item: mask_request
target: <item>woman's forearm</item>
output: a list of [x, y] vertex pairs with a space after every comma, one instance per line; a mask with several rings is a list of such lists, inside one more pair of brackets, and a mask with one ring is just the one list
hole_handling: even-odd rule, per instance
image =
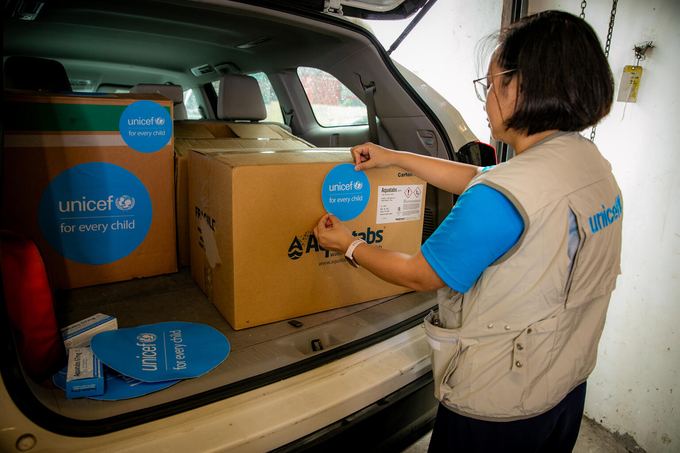
[[408, 152], [398, 151], [394, 153], [394, 165], [398, 166], [424, 180], [429, 184], [451, 193], [461, 195], [469, 183], [478, 173], [479, 167], [472, 165], [426, 156], [415, 154]]
[[427, 292], [446, 286], [425, 259], [420, 251], [412, 256], [407, 254], [379, 248], [366, 244], [360, 244], [354, 251], [354, 258], [359, 264], [381, 279], [394, 284], [407, 287], [417, 291]]

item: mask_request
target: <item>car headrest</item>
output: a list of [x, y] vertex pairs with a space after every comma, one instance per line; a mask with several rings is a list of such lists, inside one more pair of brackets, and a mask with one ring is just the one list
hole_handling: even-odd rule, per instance
[[253, 77], [241, 75], [229, 74], [221, 77], [218, 96], [218, 118], [222, 120], [242, 120], [257, 121], [264, 120], [267, 116], [265, 105], [257, 80]]
[[186, 109], [183, 103], [183, 90], [181, 86], [177, 85], [145, 84], [139, 84], [132, 87], [129, 92], [132, 93], [156, 93], [164, 96], [172, 100], [174, 104], [174, 120], [187, 119]]
[[30, 90], [65, 91], [73, 91], [67, 74], [63, 65], [57, 61], [40, 58], [17, 56], [10, 56], [5, 62], [4, 68], [5, 88], [23, 89]]

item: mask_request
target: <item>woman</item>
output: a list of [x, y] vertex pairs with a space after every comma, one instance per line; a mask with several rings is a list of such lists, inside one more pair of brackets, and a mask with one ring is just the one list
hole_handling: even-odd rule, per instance
[[514, 147], [516, 158], [484, 171], [476, 167], [364, 144], [352, 149], [357, 170], [396, 165], [446, 191], [462, 195], [448, 217], [413, 257], [358, 242], [336, 217], [327, 213], [313, 230], [322, 247], [348, 254], [359, 264], [382, 279], [420, 291], [438, 290], [439, 311], [424, 319], [435, 380], [435, 395], [441, 401], [429, 451], [571, 452], [578, 435], [585, 399], [585, 382], [594, 367], [608, 304], [620, 267], [622, 209], [620, 192], [609, 165], [594, 145], [577, 132], [594, 125], [610, 112], [614, 86], [611, 72], [594, 30], [582, 20], [565, 12], [549, 11], [522, 19], [501, 33], [485, 78], [475, 81], [479, 98], [484, 101], [492, 136]]

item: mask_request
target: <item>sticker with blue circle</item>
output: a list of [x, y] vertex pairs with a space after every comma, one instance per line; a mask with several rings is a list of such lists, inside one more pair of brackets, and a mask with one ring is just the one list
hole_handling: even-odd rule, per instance
[[331, 213], [338, 217], [342, 221], [346, 221], [351, 220], [359, 216], [365, 209], [370, 198], [370, 184], [366, 174], [362, 171], [355, 171], [355, 164], [344, 163], [335, 167], [327, 174], [322, 187], [322, 200], [326, 212]]
[[117, 165], [100, 162], [91, 162], [74, 166], [55, 177], [44, 192], [40, 200], [38, 216], [41, 230], [48, 243], [60, 254], [69, 259], [80, 263], [98, 265], [116, 261], [132, 253], [146, 238], [152, 222], [153, 212], [151, 199], [145, 186], [133, 173]]
[[102, 363], [124, 375], [146, 382], [158, 382], [197, 377], [213, 369], [225, 360], [230, 350], [230, 344], [222, 333], [207, 325], [182, 322], [165, 322], [132, 328], [102, 332], [92, 337], [90, 345], [93, 352]]
[[147, 100], [140, 100], [129, 105], [122, 114], [119, 121], [119, 130], [122, 138], [129, 147], [137, 151], [145, 153], [152, 153], [161, 149], [166, 146], [172, 137], [173, 129], [172, 119], [167, 109], [159, 104], [155, 102]]
[[[104, 367], [104, 394], [96, 396], [87, 396], [91, 399], [105, 401], [114, 401], [133, 398], [141, 396], [167, 388], [179, 382], [179, 380], [175, 380], [151, 383], [138, 380], [121, 374], [107, 367]], [[53, 376], [53, 381], [58, 388], [66, 391], [67, 367], [65, 367]]]

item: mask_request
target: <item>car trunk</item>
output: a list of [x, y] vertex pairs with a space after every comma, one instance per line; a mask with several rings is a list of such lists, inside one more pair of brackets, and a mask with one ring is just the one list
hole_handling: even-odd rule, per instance
[[[63, 391], [35, 384], [31, 387], [36, 396], [47, 408], [72, 420], [77, 425], [78, 420], [103, 421], [112, 417], [132, 416], [134, 412], [208, 395], [239, 393], [272, 382], [336, 359], [421, 323], [423, 315], [436, 305], [436, 294], [411, 292], [400, 296], [371, 301], [342, 308], [295, 318], [302, 325], [296, 328], [287, 320], [237, 331], [232, 328], [194, 282], [189, 268], [185, 267], [173, 274], [77, 289], [56, 292], [57, 317], [59, 325], [63, 327], [98, 313], [103, 313], [117, 318], [119, 329], [170, 321], [180, 321], [205, 324], [223, 333], [230, 342], [231, 350], [225, 361], [212, 371], [197, 378], [184, 380], [166, 389], [142, 397], [112, 402], [103, 402], [91, 399], [66, 399]], [[312, 345], [314, 340], [320, 340], [323, 350], [314, 351]]]
[[[182, 321], [208, 325], [223, 333], [230, 342], [231, 350], [225, 361], [203, 376], [184, 380], [166, 389], [137, 398], [111, 402], [83, 398], [66, 400], [64, 392], [21, 375], [16, 357], [6, 360], [2, 368], [5, 385], [19, 407], [43, 428], [73, 436], [98, 435], [188, 410], [260, 387], [315, 368], [387, 339], [422, 323], [422, 318], [436, 306], [436, 294], [413, 292], [295, 318], [301, 325], [296, 327], [287, 320], [235, 331], [193, 280], [189, 266], [175, 273], [55, 292], [57, 322], [62, 328], [98, 313], [116, 317], [120, 329], [170, 321]], [[423, 154], [446, 156], [451, 147], [436, 119], [393, 67], [376, 58], [367, 33], [350, 24], [331, 17], [331, 26], [310, 25], [309, 17], [298, 18], [300, 24], [291, 24], [292, 19], [281, 12], [278, 16], [259, 18], [247, 7], [235, 12], [212, 5], [201, 5], [202, 17], [183, 2], [172, 8], [164, 2], [157, 12], [154, 2], [110, 4], [88, 12], [101, 23], [102, 36], [92, 36], [96, 22], [86, 16], [90, 2], [70, 1], [63, 10], [46, 8], [41, 14], [46, 21], [30, 23], [5, 22], [5, 55], [20, 54], [63, 60], [70, 73], [76, 74], [81, 66], [87, 70], [109, 68], [122, 86], [140, 82], [139, 76], [147, 76], [144, 82], [188, 84], [198, 85], [190, 71], [175, 69], [175, 59], [191, 69], [209, 60], [214, 66], [223, 61], [238, 60], [244, 53], [235, 46], [259, 35], [275, 37], [269, 45], [263, 45], [257, 58], [246, 59], [240, 64], [244, 72], [259, 70], [282, 71], [299, 64], [332, 69], [349, 85], [358, 83], [350, 57], [371, 66], [383, 92], [391, 95], [383, 100], [381, 120], [401, 142], [394, 145]], [[451, 206], [451, 197], [428, 188], [423, 239], [427, 238]], [[430, 130], [439, 145], [432, 148], [423, 145], [416, 130]], [[134, 11], [150, 23], [137, 26], [134, 21], [120, 21], [121, 16]], [[133, 45], [148, 34], [161, 38], [149, 41], [150, 51]], [[194, 52], [196, 37], [201, 37], [205, 55]], [[175, 58], [166, 62], [163, 50], [172, 49]], [[214, 75], [199, 76], [200, 83], [209, 83]], [[181, 21], [191, 17], [195, 22], [192, 29]], [[3, 327], [10, 326], [2, 312], [0, 322]], [[312, 342], [322, 345], [323, 350], [314, 350]], [[347, 67], [336, 67], [336, 61], [344, 61]], [[401, 134], [406, 130], [414, 132], [408, 138]], [[227, 26], [226, 17], [233, 21], [233, 27]], [[159, 16], [167, 16], [168, 27]], [[119, 63], [124, 54], [128, 64]], [[85, 42], [93, 44], [85, 52]], [[154, 47], [159, 42], [168, 47]]]

